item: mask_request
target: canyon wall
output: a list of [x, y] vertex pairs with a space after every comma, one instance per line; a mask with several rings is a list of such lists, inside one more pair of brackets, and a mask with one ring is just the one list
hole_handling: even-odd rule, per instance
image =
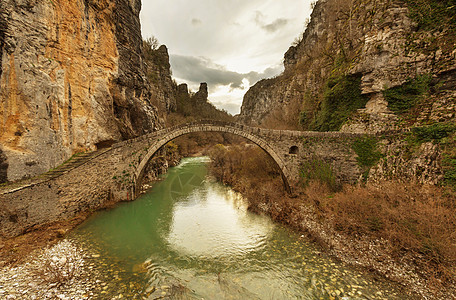
[[[366, 145], [367, 149], [380, 149], [383, 155], [360, 179], [370, 181], [395, 180], [409, 180], [433, 184], [444, 184], [456, 187], [456, 84], [456, 24], [453, 19], [456, 14], [456, 3], [452, 0], [409, 0], [399, 1], [377, 0], [319, 0], [314, 7], [310, 21], [300, 41], [296, 43], [285, 53], [284, 62], [285, 71], [277, 77], [260, 81], [250, 89], [244, 97], [239, 120], [244, 123], [268, 128], [325, 131], [340, 131], [358, 133], [377, 134], [377, 138]], [[397, 132], [401, 134], [382, 136], [384, 132]]]
[[1, 181], [14, 180], [44, 172], [58, 165], [75, 153], [106, 147], [117, 141], [134, 137], [164, 126], [157, 105], [153, 105], [157, 98], [169, 108], [173, 106], [172, 92], [165, 92], [170, 89], [161, 85], [151, 86], [146, 74], [148, 69], [154, 68], [153, 63], [145, 64], [143, 56], [143, 43], [140, 28], [139, 14], [141, 7], [141, 0], [51, 0], [47, 1], [29, 0], [1, 0], [0, 7], [0, 176]]
[[[285, 72], [276, 78], [262, 80], [252, 87], [245, 96], [239, 118], [244, 123], [266, 127], [325, 131], [330, 130], [338, 130], [362, 132], [375, 132], [403, 127], [396, 113], [389, 108], [383, 92], [402, 86], [412, 79], [425, 75], [432, 77], [433, 97], [428, 97], [427, 103], [432, 102], [434, 106], [425, 110], [420, 110], [421, 118], [429, 119], [449, 120], [455, 117], [455, 99], [456, 49], [454, 23], [452, 16], [456, 11], [453, 1], [433, 1], [419, 4], [428, 10], [422, 13], [420, 6], [410, 8], [408, 3], [421, 3], [419, 1], [353, 0], [320, 0], [315, 5], [310, 21], [300, 41], [291, 47], [284, 56]], [[406, 126], [417, 125], [420, 118], [416, 118]], [[329, 123], [334, 121], [334, 126], [325, 126]]]
[[177, 90], [177, 85], [173, 80], [171, 74], [171, 66], [169, 60], [168, 50], [166, 46], [162, 45], [156, 49], [152, 48], [146, 41], [144, 44], [144, 55], [146, 63], [146, 75], [150, 84], [150, 90], [152, 95], [151, 100], [152, 104], [159, 108], [159, 111], [167, 113], [173, 112], [177, 110], [176, 96]]

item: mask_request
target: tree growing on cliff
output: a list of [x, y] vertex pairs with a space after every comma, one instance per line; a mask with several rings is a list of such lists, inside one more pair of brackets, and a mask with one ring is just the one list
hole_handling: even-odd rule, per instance
[[151, 36], [143, 41], [144, 48], [147, 50], [147, 49], [156, 50], [159, 48], [160, 44], [158, 40], [155, 36]]

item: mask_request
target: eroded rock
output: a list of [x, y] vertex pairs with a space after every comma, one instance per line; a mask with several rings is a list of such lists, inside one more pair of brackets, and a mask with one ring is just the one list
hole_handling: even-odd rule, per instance
[[161, 127], [158, 109], [151, 103], [151, 99], [162, 87], [152, 90], [146, 76], [142, 52], [142, 41], [139, 18], [140, 0], [127, 0], [29, 1], [4, 0], [0, 4], [0, 117], [0, 141], [4, 154], [8, 159], [7, 180], [14, 180], [44, 172], [58, 165], [75, 153], [95, 149], [100, 145], [137, 136]]

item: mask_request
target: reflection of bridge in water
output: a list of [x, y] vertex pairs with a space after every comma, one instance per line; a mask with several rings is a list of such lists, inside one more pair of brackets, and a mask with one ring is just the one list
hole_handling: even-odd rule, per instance
[[0, 235], [14, 235], [33, 226], [74, 216], [81, 211], [98, 208], [108, 202], [123, 200], [131, 200], [137, 196], [146, 167], [159, 149], [177, 137], [196, 132], [217, 132], [233, 134], [244, 138], [257, 145], [272, 157], [281, 171], [285, 189], [290, 192], [293, 185], [298, 179], [301, 166], [310, 166], [316, 162], [322, 162], [331, 167], [335, 179], [342, 183], [356, 183], [361, 173], [356, 160], [356, 155], [351, 148], [352, 140], [361, 135], [338, 132], [313, 132], [265, 129], [247, 126], [242, 124], [208, 120], [184, 124], [160, 130], [129, 140], [117, 143], [111, 147], [83, 157], [73, 164], [69, 163], [53, 172], [26, 185], [9, 188], [3, 188], [0, 194], [0, 207], [5, 207], [0, 216]]

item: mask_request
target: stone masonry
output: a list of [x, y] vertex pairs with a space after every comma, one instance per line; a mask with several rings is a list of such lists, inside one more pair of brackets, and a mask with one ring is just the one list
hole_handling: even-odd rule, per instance
[[118, 143], [94, 156], [83, 164], [67, 171], [57, 177], [33, 183], [13, 190], [4, 189], [0, 197], [0, 237], [10, 237], [19, 235], [37, 226], [71, 218], [82, 212], [99, 209], [109, 203], [134, 200], [138, 196], [144, 171], [151, 158], [166, 144], [177, 137], [194, 132], [223, 132], [241, 136], [259, 146], [273, 158], [282, 172], [285, 188], [289, 192], [298, 179], [300, 166], [307, 161], [318, 160], [330, 164], [338, 181], [342, 183], [356, 183], [360, 176], [361, 172], [356, 160], [356, 155], [351, 148], [351, 141], [360, 135], [350, 133], [330, 132], [308, 132], [262, 129], [235, 123], [228, 123], [217, 121], [202, 121], [197, 123], [184, 124], [150, 133], [137, 138]]

